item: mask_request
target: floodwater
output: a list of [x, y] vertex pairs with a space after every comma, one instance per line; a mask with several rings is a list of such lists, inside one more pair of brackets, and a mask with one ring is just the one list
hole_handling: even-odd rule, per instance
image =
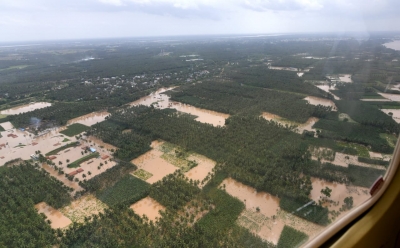
[[377, 93], [379, 94], [385, 98], [392, 101], [400, 101], [400, 94], [395, 94], [381, 93]]
[[159, 211], [164, 211], [165, 207], [163, 206], [155, 200], [148, 196], [149, 197], [144, 198], [141, 200], [131, 205], [130, 207], [134, 212], [140, 216], [141, 216], [145, 215], [148, 219], [152, 221], [156, 221], [159, 218], [161, 218], [161, 213], [160, 215]]
[[111, 114], [105, 111], [101, 111], [103, 112], [95, 112], [85, 115], [72, 119], [67, 122], [67, 125], [70, 125], [74, 123], [79, 123], [87, 126], [91, 126], [97, 123], [104, 121], [106, 117], [110, 115]]
[[43, 108], [48, 107], [52, 105], [51, 103], [43, 102], [35, 102], [37, 103], [32, 103], [25, 105], [20, 106], [11, 108], [6, 110], [0, 111], [0, 114], [13, 115], [19, 114], [22, 113], [29, 112], [34, 110]]
[[320, 89], [333, 95], [335, 100], [340, 100], [340, 98], [331, 92], [329, 91], [332, 90], [336, 90], [335, 85], [332, 85], [330, 86], [326, 84], [327, 85], [316, 85], [316, 87], [320, 88]]
[[348, 83], [352, 83], [351, 74], [341, 74], [343, 75], [339, 75], [339, 80], [342, 82]]
[[[0, 166], [2, 162], [6, 162], [13, 159], [20, 158], [24, 160], [30, 159], [30, 155], [34, 154], [38, 149], [44, 154], [56, 148], [57, 146], [67, 144], [61, 141], [65, 138], [57, 132], [63, 129], [54, 129], [43, 135], [39, 136], [35, 136], [27, 131], [23, 131], [13, 128], [3, 132], [1, 132], [0, 145], [4, 144], [6, 146], [2, 147], [0, 146]], [[8, 135], [15, 135], [12, 137], [8, 137]]]
[[267, 120], [271, 121], [271, 120], [276, 122], [284, 126], [287, 125], [293, 125], [298, 126], [292, 131], [302, 134], [304, 130], [311, 131], [315, 131], [315, 129], [311, 127], [319, 120], [319, 119], [315, 117], [311, 117], [304, 123], [299, 123], [293, 122], [286, 120], [279, 116], [271, 113], [265, 112], [263, 112], [261, 116]]
[[397, 123], [400, 123], [400, 109], [382, 109], [380, 110], [387, 114], [389, 114], [391, 112], [393, 114], [392, 117]]
[[379, 165], [373, 165], [361, 162], [358, 161], [358, 156], [355, 156], [338, 152], [336, 152], [334, 161], [327, 161], [323, 159], [320, 161], [324, 162], [328, 162], [338, 166], [347, 167], [351, 164], [358, 166], [373, 168], [382, 169], [387, 169], [383, 166]]
[[151, 146], [153, 149], [133, 160], [131, 162], [136, 165], [138, 169], [142, 169], [154, 175], [145, 181], [152, 184], [160, 180], [164, 177], [175, 172], [178, 168], [173, 165], [162, 158], [161, 157], [164, 153], [157, 148], [163, 143], [158, 141], [153, 141]]
[[[334, 202], [323, 204], [326, 205], [330, 211], [334, 210], [339, 211], [343, 204], [346, 197], [353, 197], [353, 208], [361, 204], [365, 201], [370, 198], [367, 188], [351, 186], [346, 186], [345, 184], [335, 183], [328, 182], [324, 180], [312, 177], [311, 180], [313, 188], [310, 195], [311, 199], [317, 202], [322, 199], [322, 195], [321, 190], [328, 186], [332, 190], [331, 194], [332, 195], [328, 198]], [[343, 216], [346, 211], [340, 214], [339, 217]]]
[[220, 184], [220, 188], [225, 189], [227, 193], [237, 198], [244, 203], [247, 209], [256, 211], [257, 207], [259, 208], [259, 212], [268, 217], [271, 217], [276, 214], [279, 208], [279, 199], [276, 197], [264, 192], [258, 192], [253, 188], [243, 184], [231, 178], [227, 178]]
[[[202, 181], [207, 177], [208, 173], [211, 173], [216, 164], [215, 161], [212, 160], [204, 156], [203, 156], [196, 154], [197, 155], [192, 155], [188, 157], [188, 160], [195, 160], [198, 164], [198, 165], [187, 172], [185, 174], [186, 177], [195, 181], [196, 180]], [[207, 182], [204, 182], [204, 184], [199, 184], [200, 187], [204, 186]]]
[[382, 44], [386, 47], [387, 48], [388, 48], [400, 51], [400, 40], [394, 40], [394, 41]]
[[62, 175], [57, 172], [54, 168], [44, 163], [42, 166], [43, 169], [50, 173], [51, 177], [52, 176], [63, 183], [65, 185], [75, 190], [72, 192], [71, 191], [71, 195], [73, 195], [78, 191], [84, 190], [83, 189], [77, 182], [68, 180], [65, 175]]
[[372, 98], [368, 99], [370, 98], [366, 98], [364, 99], [359, 99], [362, 101], [371, 101], [384, 102], [388, 102], [392, 100], [386, 99], [380, 99]]
[[215, 126], [225, 126], [225, 120], [230, 116], [227, 114], [221, 113], [209, 110], [199, 108], [191, 106], [192, 105], [184, 104], [179, 102], [171, 101], [169, 96], [161, 93], [174, 89], [176, 87], [171, 87], [169, 88], [163, 88], [156, 91], [147, 96], [135, 101], [130, 104], [132, 106], [142, 105], [149, 106], [153, 104], [153, 106], [160, 109], [171, 108], [175, 109], [178, 111], [196, 116], [198, 117], [194, 119], [200, 122], [211, 124]]
[[12, 124], [10, 123], [12, 122], [5, 122], [0, 124], [5, 130], [13, 129], [14, 128]]
[[283, 67], [269, 66], [269, 69], [276, 70], [283, 70], [292, 71], [296, 71], [297, 73], [298, 69], [299, 68], [289, 67]]
[[326, 99], [312, 96], [307, 96], [309, 97], [304, 98], [309, 104], [314, 105], [320, 105], [325, 106], [332, 107], [332, 111], [337, 111], [337, 109], [335, 103], [331, 100]]
[[60, 213], [61, 212], [66, 216], [73, 222], [76, 222], [83, 223], [85, 218], [94, 214], [96, 215], [100, 213], [103, 213], [105, 208], [107, 208], [107, 205], [102, 202], [95, 197], [95, 196], [91, 194], [87, 194], [72, 202], [71, 203], [71, 204], [60, 209]]
[[59, 211], [46, 204], [47, 203], [43, 202], [36, 204], [35, 207], [39, 213], [44, 213], [47, 217], [47, 219], [51, 221], [51, 227], [54, 229], [67, 227], [68, 225], [72, 223], [70, 219], [69, 219], [65, 216]]

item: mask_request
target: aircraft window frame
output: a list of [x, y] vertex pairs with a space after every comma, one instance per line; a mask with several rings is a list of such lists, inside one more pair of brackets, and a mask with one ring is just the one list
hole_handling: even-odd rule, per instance
[[394, 150], [393, 157], [389, 165], [383, 178], [383, 182], [373, 195], [368, 199], [360, 205], [354, 208], [341, 218], [335, 221], [315, 237], [300, 246], [304, 247], [319, 247], [348, 225], [358, 217], [369, 210], [373, 205], [377, 203], [388, 188], [394, 177], [399, 166], [400, 160], [400, 146], [399, 142], [400, 138], [398, 138], [397, 141], [396, 146]]

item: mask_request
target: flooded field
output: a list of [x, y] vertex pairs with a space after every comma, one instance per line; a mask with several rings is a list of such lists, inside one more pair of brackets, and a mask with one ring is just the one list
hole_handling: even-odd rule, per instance
[[268, 217], [271, 217], [276, 214], [279, 208], [279, 199], [276, 197], [264, 192], [258, 192], [253, 188], [243, 184], [231, 178], [227, 178], [220, 184], [220, 188], [225, 189], [227, 193], [237, 198], [244, 203], [247, 209], [255, 211], [259, 207], [259, 212]]
[[30, 159], [30, 156], [36, 152], [34, 151], [40, 150], [43, 154], [48, 152], [54, 149], [58, 146], [65, 144], [63, 136], [57, 132], [63, 129], [55, 129], [43, 135], [39, 136], [35, 136], [28, 132], [13, 128], [6, 131], [1, 132], [0, 145], [4, 143], [4, 146], [0, 146], [0, 166], [4, 162], [14, 159], [19, 158], [26, 160]]
[[161, 157], [164, 153], [158, 149], [163, 143], [158, 141], [153, 141], [151, 145], [153, 149], [146, 153], [131, 161], [134, 164], [138, 166], [138, 168], [148, 172], [153, 175], [145, 181], [152, 184], [160, 180], [167, 175], [175, 172], [178, 168], [173, 165], [162, 158]]
[[159, 218], [161, 217], [160, 211], [166, 210], [165, 209], [165, 207], [160, 204], [155, 200], [148, 196], [149, 197], [144, 198], [141, 200], [131, 205], [130, 207], [134, 212], [140, 216], [141, 216], [145, 215], [148, 219], [154, 222], [155, 221]]
[[[323, 159], [320, 161], [324, 162], [328, 162], [338, 166], [347, 167], [351, 164], [364, 167], [374, 168], [386, 170], [385, 166], [378, 165], [374, 165], [361, 162], [358, 161], [358, 156], [355, 156], [338, 152], [336, 152], [335, 155], [335, 157], [333, 161], [328, 161]], [[316, 158], [312, 158], [315, 159], [316, 161]]]
[[332, 111], [337, 111], [337, 109], [335, 103], [331, 100], [326, 99], [312, 96], [307, 96], [309, 97], [304, 98], [309, 104], [314, 105], [320, 105], [330, 107], [332, 107]]
[[67, 217], [73, 222], [83, 223], [85, 217], [88, 217], [94, 214], [96, 215], [105, 211], [104, 210], [108, 206], [102, 202], [95, 197], [94, 195], [90, 194], [87, 195], [85, 195], [74, 201], [69, 205], [60, 209], [60, 212], [64, 214]]
[[363, 98], [365, 99], [360, 99], [360, 101], [371, 101], [384, 102], [388, 102], [392, 100], [390, 100], [385, 98], [381, 99], [371, 98]]
[[337, 74], [333, 75], [326, 75], [326, 79], [327, 77], [332, 82], [351, 83], [353, 82], [351, 78], [351, 74]]
[[152, 105], [157, 108], [161, 109], [170, 108], [176, 109], [178, 111], [196, 116], [198, 117], [194, 119], [200, 122], [211, 124], [215, 126], [225, 126], [225, 120], [230, 116], [227, 114], [221, 113], [209, 110], [197, 108], [190, 105], [185, 104], [173, 101], [170, 100], [169, 96], [161, 93], [174, 89], [174, 87], [170, 88], [163, 88], [157, 91], [130, 104], [132, 106], [143, 105], [148, 106]]
[[385, 46], [385, 47], [396, 50], [400, 51], [400, 40], [394, 40], [394, 41], [382, 44]]
[[[198, 164], [198, 165], [187, 172], [185, 174], [186, 177], [195, 181], [195, 180], [199, 180], [201, 182], [206, 178], [209, 173], [212, 173], [212, 171], [216, 164], [215, 161], [212, 160], [204, 156], [203, 156], [196, 154], [194, 155], [190, 155], [188, 159], [191, 160], [195, 160]], [[199, 184], [200, 187], [204, 186], [207, 182], [205, 180], [204, 182]]]
[[69, 219], [65, 216], [59, 211], [46, 204], [47, 203], [43, 202], [36, 204], [35, 207], [39, 213], [42, 213], [46, 215], [47, 219], [51, 221], [51, 227], [54, 229], [60, 228], [64, 228], [71, 224], [71, 220]]
[[71, 193], [72, 197], [77, 191], [80, 191], [84, 189], [80, 186], [79, 186], [78, 182], [68, 180], [65, 175], [61, 174], [60, 174], [51, 166], [47, 164], [43, 164], [42, 167], [45, 170], [50, 173], [51, 177], [52, 176], [63, 183], [67, 186], [75, 190], [72, 192]]
[[67, 122], [67, 125], [70, 125], [74, 123], [79, 123], [87, 126], [91, 126], [97, 123], [104, 121], [106, 117], [110, 115], [110, 113], [109, 113], [105, 111], [101, 112], [95, 112], [85, 115], [72, 119]]
[[316, 87], [320, 88], [320, 89], [333, 95], [335, 100], [340, 100], [340, 98], [331, 92], [329, 91], [332, 90], [336, 90], [336, 88], [334, 84], [330, 86], [327, 84], [325, 85], [316, 85]]
[[10, 129], [13, 129], [14, 128], [12, 124], [10, 123], [12, 122], [5, 122], [0, 124], [6, 131]]
[[377, 94], [379, 94], [385, 98], [391, 101], [400, 101], [400, 95], [398, 94], [381, 93], [379, 93]]
[[400, 109], [381, 109], [381, 111], [383, 111], [385, 113], [389, 115], [389, 113], [392, 113], [392, 118], [398, 123], [400, 123]]
[[334, 183], [328, 182], [321, 179], [315, 178], [311, 178], [312, 186], [313, 188], [310, 195], [311, 199], [317, 202], [325, 196], [320, 192], [327, 187], [331, 189], [332, 191], [328, 201], [323, 204], [325, 206], [331, 211], [333, 210], [341, 212], [338, 217], [342, 217], [347, 211], [340, 211], [343, 205], [345, 197], [353, 197], [353, 208], [359, 205], [365, 201], [370, 197], [369, 192], [368, 194], [369, 189], [361, 187], [349, 186], [344, 185], [346, 184]]
[[299, 68], [289, 67], [282, 67], [270, 66], [267, 68], [274, 70], [283, 70], [292, 71], [296, 71], [297, 73], [298, 69]]
[[43, 102], [35, 102], [37, 103], [32, 103], [25, 105], [14, 107], [6, 110], [0, 111], [0, 114], [10, 115], [14, 115], [32, 111], [34, 110], [43, 108], [51, 106], [51, 103]]
[[313, 127], [312, 129], [313, 126], [319, 119], [315, 117], [311, 117], [304, 123], [298, 123], [287, 120], [277, 115], [266, 112], [263, 112], [261, 116], [267, 120], [271, 121], [271, 120], [276, 122], [284, 126], [286, 125], [291, 126], [298, 126], [292, 131], [302, 134], [304, 130], [311, 131], [316, 131]]

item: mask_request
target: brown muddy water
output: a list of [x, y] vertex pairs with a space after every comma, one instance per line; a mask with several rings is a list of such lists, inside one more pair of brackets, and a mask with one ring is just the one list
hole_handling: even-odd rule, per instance
[[270, 121], [274, 121], [284, 126], [286, 125], [291, 126], [297, 126], [296, 128], [291, 131], [293, 131], [302, 134], [304, 130], [311, 131], [315, 131], [313, 132], [317, 131], [313, 128], [312, 127], [319, 119], [315, 117], [311, 117], [304, 123], [298, 123], [287, 120], [277, 115], [271, 113], [265, 112], [263, 112], [262, 115], [263, 118]]
[[19, 114], [32, 111], [34, 110], [43, 108], [48, 107], [52, 105], [51, 103], [43, 102], [34, 102], [36, 103], [32, 103], [25, 105], [14, 107], [6, 110], [0, 111], [0, 114], [13, 115]]
[[311, 96], [307, 96], [309, 97], [304, 98], [309, 104], [314, 105], [320, 105], [330, 107], [332, 107], [332, 111], [337, 111], [337, 109], [335, 103], [332, 101], [327, 99]]
[[91, 126], [97, 123], [104, 121], [106, 117], [110, 115], [111, 114], [105, 111], [101, 111], [103, 112], [95, 112], [85, 115], [72, 119], [67, 122], [67, 126], [68, 125], [75, 123], [79, 123], [87, 126]]
[[335, 85], [330, 86], [327, 84], [325, 85], [316, 85], [316, 87], [320, 88], [320, 89], [333, 95], [335, 100], [340, 100], [340, 98], [331, 92], [329, 91], [331, 90], [335, 90], [335, 88], [336, 90]]
[[69, 219], [65, 216], [59, 211], [46, 204], [45, 202], [43, 202], [36, 204], [35, 207], [38, 211], [38, 213], [44, 213], [47, 217], [47, 219], [51, 221], [51, 227], [54, 229], [67, 227], [68, 225], [72, 223], [70, 219]]
[[271, 217], [276, 214], [279, 208], [279, 198], [276, 197], [264, 192], [258, 192], [253, 188], [249, 186], [243, 184], [231, 178], [227, 178], [220, 184], [219, 188], [225, 189], [227, 193], [237, 198], [244, 203], [247, 209], [256, 211], [257, 207], [260, 209], [259, 212], [268, 217]]
[[165, 209], [165, 207], [149, 196], [131, 205], [130, 207], [134, 212], [140, 216], [141, 216], [145, 215], [148, 219], [154, 222], [155, 221], [159, 218], [161, 218], [161, 214], [158, 212], [166, 210]]
[[[381, 93], [379, 93], [377, 94], [379, 94], [385, 98], [391, 101], [398, 101], [396, 102], [400, 101], [400, 95], [398, 94]], [[379, 100], [381, 100], [380, 98]]]
[[[325, 189], [325, 187], [329, 187], [332, 191], [329, 199], [334, 202], [323, 204], [331, 211], [333, 210], [338, 211], [342, 206], [346, 197], [353, 197], [353, 208], [361, 204], [371, 197], [368, 192], [370, 190], [367, 188], [352, 186], [348, 186], [344, 184], [328, 182], [324, 180], [317, 178], [311, 178], [312, 186], [313, 188], [310, 195], [311, 199], [317, 202], [322, 199], [323, 196], [321, 192], [322, 189]], [[343, 216], [348, 210], [343, 212], [337, 217], [339, 218]]]
[[149, 106], [153, 104], [153, 106], [160, 109], [171, 108], [175, 109], [178, 111], [196, 116], [198, 116], [194, 119], [200, 122], [211, 124], [215, 126], [225, 126], [225, 120], [230, 116], [227, 114], [221, 113], [209, 110], [199, 108], [191, 106], [192, 105], [184, 104], [179, 102], [171, 101], [169, 97], [162, 93], [175, 88], [174, 86], [169, 88], [164, 88], [157, 90], [159, 91], [154, 92], [149, 95], [131, 103], [130, 105], [133, 106], [142, 105]]
[[145, 181], [152, 184], [160, 180], [167, 175], [171, 174], [179, 168], [173, 165], [162, 158], [161, 157], [164, 153], [157, 148], [163, 143], [158, 141], [153, 141], [151, 145], [153, 149], [133, 160], [131, 162], [137, 166], [137, 167], [151, 173], [153, 176]]
[[[212, 171], [216, 164], [215, 161], [212, 160], [204, 156], [196, 154], [195, 154], [188, 157], [188, 160], [195, 160], [198, 164], [198, 165], [187, 172], [185, 174], [186, 177], [195, 181], [196, 180], [203, 181], [205, 177], [206, 178], [209, 173], [212, 173]], [[200, 189], [201, 188], [208, 182], [204, 182], [204, 184], [199, 184]]]
[[381, 109], [381, 111], [389, 115], [389, 113], [392, 113], [392, 118], [398, 123], [400, 123], [400, 109]]

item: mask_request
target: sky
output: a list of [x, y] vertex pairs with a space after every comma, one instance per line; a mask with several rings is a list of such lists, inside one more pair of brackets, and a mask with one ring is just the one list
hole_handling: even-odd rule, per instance
[[400, 8], [400, 0], [0, 0], [0, 42], [76, 39], [161, 36], [196, 35], [241, 34], [269, 34], [325, 32], [342, 33], [356, 32], [367, 34], [374, 31], [400, 31], [400, 16], [397, 12]]

